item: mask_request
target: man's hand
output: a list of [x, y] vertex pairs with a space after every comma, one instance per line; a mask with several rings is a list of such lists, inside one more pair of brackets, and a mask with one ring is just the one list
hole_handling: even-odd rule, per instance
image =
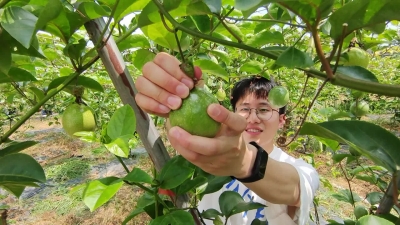
[[210, 174], [221, 176], [234, 176], [240, 178], [248, 176], [255, 159], [256, 151], [255, 147], [246, 143], [243, 139], [241, 134], [245, 130], [247, 122], [245, 118], [228, 110], [222, 106], [217, 104], [213, 104], [208, 107], [207, 113], [215, 120], [222, 123], [222, 127], [217, 136], [213, 138], [209, 138], [192, 135], [178, 127], [172, 127], [168, 132], [168, 137], [172, 145], [183, 157]]
[[[166, 53], [158, 53], [153, 61], [146, 63], [143, 67], [143, 76], [138, 77], [135, 83], [138, 93], [135, 97], [136, 102], [140, 108], [149, 113], [164, 117], [168, 117], [169, 110], [179, 108], [182, 102], [182, 99], [187, 97], [189, 95], [189, 91], [193, 88], [194, 84], [192, 79], [182, 72], [179, 66], [181, 64], [178, 59]], [[201, 76], [201, 69], [195, 66], [195, 75], [198, 80]]]

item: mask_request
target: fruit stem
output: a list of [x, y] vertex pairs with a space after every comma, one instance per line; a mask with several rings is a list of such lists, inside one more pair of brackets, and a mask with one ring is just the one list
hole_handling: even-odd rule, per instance
[[128, 168], [121, 158], [122, 157], [120, 157], [116, 155], [116, 157], [121, 164], [124, 168], [127, 173], [129, 174], [130, 172]]
[[50, 90], [45, 97], [30, 109], [27, 113], [22, 116], [20, 120], [17, 121], [15, 125], [8, 130], [4, 135], [0, 137], [0, 144], [8, 140], [9, 137], [21, 126], [33, 115], [39, 110], [41, 106], [45, 104], [48, 100], [54, 96], [62, 90], [68, 85], [76, 78], [82, 73], [96, 62], [99, 58], [99, 56], [95, 56], [95, 57], [76, 71], [60, 85], [59, 86], [55, 88]]
[[301, 101], [304, 95], [308, 82], [310, 75], [309, 77], [306, 73], [307, 76], [303, 87], [302, 92], [299, 98], [299, 99], [294, 107], [285, 114], [289, 115], [293, 110], [295, 110]]
[[334, 75], [336, 72], [337, 68], [340, 58], [341, 53], [344, 40], [346, 31], [347, 31], [348, 24], [346, 23], [344, 23], [343, 26], [342, 35], [340, 41], [338, 52], [333, 73]]

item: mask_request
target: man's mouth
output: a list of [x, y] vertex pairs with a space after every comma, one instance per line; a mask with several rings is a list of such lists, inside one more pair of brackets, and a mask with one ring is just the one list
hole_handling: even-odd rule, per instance
[[253, 128], [249, 128], [251, 129], [246, 129], [247, 132], [258, 133], [258, 132], [262, 132], [262, 130]]

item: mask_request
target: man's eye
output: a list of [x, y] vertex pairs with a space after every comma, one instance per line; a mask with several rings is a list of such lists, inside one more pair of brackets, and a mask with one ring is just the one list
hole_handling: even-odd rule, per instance
[[250, 111], [250, 109], [248, 108], [243, 108], [239, 111], [246, 112]]
[[264, 113], [268, 112], [271, 110], [268, 108], [261, 108], [260, 107], [259, 112]]

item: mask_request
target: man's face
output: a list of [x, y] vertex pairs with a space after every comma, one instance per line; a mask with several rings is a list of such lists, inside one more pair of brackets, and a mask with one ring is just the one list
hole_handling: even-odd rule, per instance
[[[267, 109], [271, 110], [270, 106], [267, 99], [257, 99], [253, 94], [249, 94], [239, 100], [236, 104], [236, 113], [240, 114], [240, 109], [247, 108], [247, 109], [251, 108], [250, 113], [246, 120], [247, 120], [247, 125], [246, 129], [243, 133], [243, 136], [246, 142], [254, 141], [264, 148], [272, 150], [274, 139], [278, 129], [282, 127], [285, 122], [284, 115], [279, 115], [278, 109], [274, 109], [269, 113], [265, 113]], [[264, 114], [262, 116], [260, 112], [257, 116], [255, 109], [263, 110]]]

